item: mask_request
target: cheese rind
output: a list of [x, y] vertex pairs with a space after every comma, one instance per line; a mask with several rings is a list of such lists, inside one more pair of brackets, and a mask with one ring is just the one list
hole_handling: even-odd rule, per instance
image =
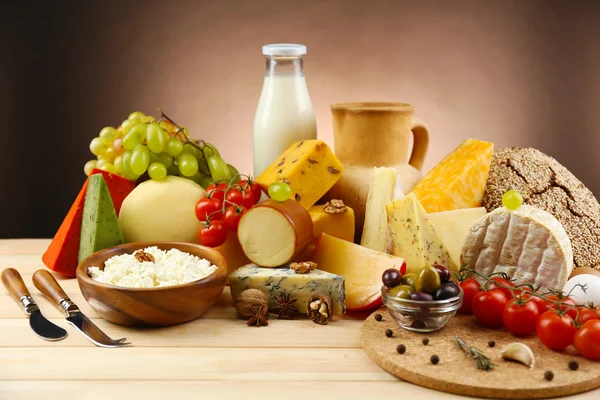
[[228, 274], [245, 265], [246, 265], [252, 262], [247, 258], [242, 249], [237, 235], [235, 232], [229, 232], [226, 241], [222, 245], [214, 248], [226, 257], [227, 262]]
[[424, 267], [439, 264], [457, 272], [458, 267], [452, 259], [446, 247], [430, 221], [423, 207], [414, 194], [411, 193], [386, 205], [388, 223], [392, 244], [392, 254], [404, 258], [407, 264], [407, 271], [411, 273], [419, 273]]
[[545, 289], [562, 290], [573, 268], [573, 254], [570, 240], [560, 222], [552, 215], [538, 208], [522, 204], [517, 210], [509, 210], [504, 207], [499, 208], [488, 214], [474, 225], [467, 236], [461, 254], [461, 263], [486, 275], [503, 272], [517, 284], [531, 284]]
[[319, 269], [344, 277], [346, 281], [346, 306], [350, 309], [355, 310], [370, 306], [375, 307], [380, 306], [381, 290], [381, 277], [383, 272], [389, 268], [399, 269], [404, 261], [402, 258], [375, 251], [350, 242], [323, 233], [320, 238], [312, 256], [312, 261], [316, 262]]
[[460, 257], [464, 241], [471, 228], [478, 221], [486, 215], [486, 209], [483, 207], [462, 209], [428, 214], [428, 217], [442, 241], [448, 250], [452, 259], [457, 266], [460, 266]]
[[436, 212], [467, 208], [480, 207], [494, 148], [493, 143], [471, 139], [468, 139], [438, 164], [411, 190], [417, 197], [427, 212]]
[[238, 269], [229, 275], [231, 294], [234, 300], [245, 289], [259, 289], [269, 297], [269, 309], [273, 310], [277, 307], [275, 296], [289, 295], [291, 299], [296, 299], [294, 305], [302, 313], [306, 313], [309, 298], [316, 294], [325, 294], [332, 298], [334, 315], [342, 315], [346, 312], [345, 301], [345, 281], [343, 277], [316, 269], [306, 274], [298, 274], [292, 270], [287, 265], [279, 268], [262, 268], [254, 264], [249, 264]]
[[99, 174], [89, 176], [83, 211], [80, 243], [78, 257], [79, 263], [95, 252], [124, 243], [123, 238], [109, 191], [104, 179], [103, 175]]
[[313, 236], [318, 239], [322, 233], [326, 233], [332, 236], [349, 241], [354, 241], [354, 235], [355, 223], [354, 212], [352, 208], [348, 207], [346, 212], [340, 213], [329, 214], [324, 211], [324, 205], [315, 205], [308, 210], [312, 220], [313, 226]]
[[238, 239], [246, 257], [254, 263], [262, 267], [279, 267], [289, 262], [306, 249], [312, 240], [313, 227], [311, 217], [307, 210], [293, 200], [287, 200], [283, 203], [268, 199], [253, 207], [244, 214], [240, 220], [238, 228]]
[[387, 167], [374, 167], [373, 175], [370, 183], [366, 206], [365, 219], [360, 245], [376, 251], [383, 252], [387, 252], [388, 232], [387, 219], [385, 206], [394, 199], [396, 184], [398, 180], [398, 173], [396, 169]]
[[256, 182], [260, 185], [264, 192], [268, 192], [268, 188], [272, 183], [281, 181], [289, 184], [292, 190], [291, 198], [299, 202], [304, 208], [308, 209], [313, 205], [335, 184], [342, 174], [343, 167], [330, 148], [322, 140], [305, 140], [299, 142], [295, 142], [263, 172], [256, 178]]

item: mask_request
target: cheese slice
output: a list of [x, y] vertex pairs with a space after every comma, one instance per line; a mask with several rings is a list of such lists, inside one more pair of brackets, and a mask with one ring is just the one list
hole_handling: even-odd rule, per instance
[[407, 266], [407, 271], [411, 273], [417, 273], [427, 266], [438, 264], [457, 271], [458, 267], [451, 257], [441, 238], [428, 218], [427, 214], [415, 195], [411, 193], [386, 205], [388, 223], [392, 244], [392, 254], [405, 259]]
[[286, 266], [275, 268], [262, 268], [254, 264], [249, 264], [238, 269], [228, 276], [232, 295], [234, 301], [243, 290], [250, 289], [259, 289], [269, 297], [269, 309], [274, 310], [277, 306], [275, 296], [289, 295], [291, 299], [296, 299], [295, 305], [301, 313], [306, 313], [308, 300], [315, 294], [324, 294], [331, 297], [335, 315], [342, 315], [346, 312], [345, 301], [345, 281], [343, 277], [316, 269], [306, 274], [298, 274]]
[[573, 268], [573, 255], [570, 239], [559, 221], [549, 213], [533, 206], [523, 205], [516, 210], [509, 210], [504, 207], [499, 208], [488, 214], [473, 226], [466, 237], [461, 255], [462, 264], [486, 275], [503, 272], [517, 284], [529, 284], [552, 290], [562, 290]]
[[468, 139], [438, 164], [411, 190], [417, 197], [427, 212], [437, 212], [457, 209], [479, 207], [481, 203], [493, 152], [494, 143]]
[[460, 266], [460, 257], [464, 241], [468, 233], [475, 223], [486, 215], [486, 209], [483, 207], [472, 208], [448, 211], [428, 214], [428, 217], [442, 241], [448, 250], [453, 261], [458, 266]]
[[[399, 193], [396, 190], [396, 185], [399, 180], [399, 175], [397, 169], [386, 167], [374, 167], [373, 174], [370, 184], [367, 198], [364, 224], [361, 241], [361, 246], [380, 252], [386, 252], [387, 248], [388, 236], [387, 218], [386, 213], [385, 206], [394, 199], [394, 195]], [[402, 196], [401, 191], [398, 195]]]

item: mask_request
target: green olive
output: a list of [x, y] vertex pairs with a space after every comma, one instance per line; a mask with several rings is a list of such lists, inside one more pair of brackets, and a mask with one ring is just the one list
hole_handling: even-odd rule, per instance
[[414, 292], [414, 288], [410, 286], [406, 285], [400, 285], [396, 286], [390, 290], [390, 295], [400, 298], [407, 299], [409, 298], [410, 294]]
[[433, 293], [436, 289], [440, 287], [441, 283], [440, 276], [435, 267], [431, 266], [427, 266], [419, 272], [416, 282], [415, 288], [417, 292]]
[[403, 281], [404, 285], [407, 285], [412, 287], [413, 289], [416, 286], [417, 274], [413, 273], [408, 273], [403, 276]]

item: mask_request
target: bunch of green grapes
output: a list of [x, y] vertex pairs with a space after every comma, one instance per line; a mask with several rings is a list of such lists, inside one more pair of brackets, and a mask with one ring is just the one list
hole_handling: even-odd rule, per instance
[[215, 146], [209, 143], [190, 139], [187, 129], [176, 124], [162, 113], [159, 121], [136, 110], [117, 128], [106, 127], [101, 130], [98, 136], [91, 141], [90, 150], [98, 159], [86, 162], [83, 170], [88, 176], [95, 167], [135, 181], [147, 174], [151, 179], [162, 180], [168, 175], [181, 176], [192, 180], [205, 188], [216, 182], [228, 182], [232, 179], [239, 179], [239, 173], [234, 167], [223, 160]]

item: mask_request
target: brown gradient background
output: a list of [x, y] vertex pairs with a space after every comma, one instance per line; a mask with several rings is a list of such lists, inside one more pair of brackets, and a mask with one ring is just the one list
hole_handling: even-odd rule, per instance
[[135, 109], [154, 114], [159, 105], [177, 121], [189, 127], [193, 136], [213, 142], [228, 161], [246, 172], [251, 171], [252, 124], [265, 70], [260, 46], [267, 43], [296, 42], [308, 45], [305, 70], [321, 139], [333, 145], [329, 104], [338, 101], [385, 100], [415, 103], [417, 115], [426, 120], [432, 131], [432, 146], [424, 169], [430, 168], [464, 139], [471, 137], [494, 141], [498, 148], [509, 146], [533, 146], [557, 158], [595, 192], [600, 192], [598, 149], [600, 139], [597, 127], [600, 98], [600, 1], [469, 0], [453, 1], [178, 1], [106, 1], [4, 2], [0, 18], [0, 35], [3, 51], [0, 63], [0, 107], [3, 124], [0, 164], [0, 237], [52, 237], [84, 180], [82, 165], [89, 159], [88, 144], [104, 125], [116, 125]]

